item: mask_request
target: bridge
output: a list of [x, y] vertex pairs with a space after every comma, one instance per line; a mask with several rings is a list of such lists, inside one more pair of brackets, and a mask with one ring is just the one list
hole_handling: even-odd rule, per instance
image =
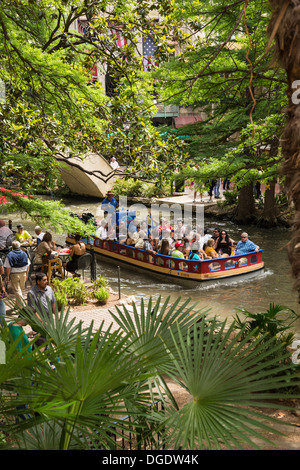
[[116, 179], [116, 172], [111, 167], [109, 163], [101, 155], [94, 153], [90, 153], [81, 158], [79, 157], [75, 157], [65, 160], [60, 169], [61, 176], [69, 188], [72, 192], [83, 196], [100, 197], [104, 197], [109, 189], [111, 190]]

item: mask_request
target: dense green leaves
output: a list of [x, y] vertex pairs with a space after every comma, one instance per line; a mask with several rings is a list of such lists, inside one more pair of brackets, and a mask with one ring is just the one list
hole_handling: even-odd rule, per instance
[[[169, 177], [175, 167], [184, 162], [185, 154], [182, 142], [172, 139], [167, 142], [161, 140], [151, 122], [155, 109], [153, 105], [154, 89], [154, 80], [145, 70], [140, 52], [140, 46], [146, 34], [151, 34], [156, 44], [156, 57], [152, 60], [157, 64], [170, 54], [169, 40], [176, 40], [181, 34], [180, 24], [175, 28], [171, 20], [172, 2], [142, 2], [138, 0], [133, 2], [97, 1], [76, 1], [28, 2], [8, 1], [2, 2], [0, 16], [0, 79], [5, 87], [5, 101], [0, 107], [0, 157], [3, 183], [9, 186], [18, 184], [20, 189], [29, 193], [48, 190], [58, 177], [60, 163], [76, 155], [81, 157], [89, 152], [100, 152], [107, 160], [114, 154], [130, 173], [138, 173], [140, 177], [155, 179], [160, 172]], [[105, 80], [109, 75], [116, 87], [108, 96], [105, 91]], [[100, 82], [93, 79], [92, 69], [97, 64]], [[84, 19], [85, 34], [76, 27]], [[122, 48], [117, 40], [120, 35], [127, 42]], [[153, 15], [154, 10], [162, 15], [158, 23]]]
[[[228, 177], [241, 187], [257, 180], [268, 181], [278, 176], [278, 168], [281, 161], [278, 153], [279, 139], [284, 123], [282, 110], [286, 103], [284, 75], [271, 60], [271, 53], [265, 49], [268, 41], [266, 30], [270, 15], [270, 7], [266, 0], [254, 0], [249, 2], [205, 1], [186, 2], [180, 0], [176, 3], [178, 14], [182, 15], [189, 24], [189, 44], [179, 54], [155, 72], [160, 88], [160, 96], [169, 103], [190, 106], [195, 110], [202, 111], [203, 121], [184, 128], [178, 133], [190, 135], [188, 149], [194, 160], [200, 164], [200, 170], [193, 176], [205, 185], [210, 180], [221, 177]], [[262, 149], [272, 146], [271, 152]]]
[[[96, 330], [92, 324], [86, 329], [69, 318], [68, 311], [56, 312], [53, 318], [44, 317], [40, 322], [28, 309], [18, 312], [48, 341], [31, 353], [25, 348], [17, 350], [18, 337], [14, 343], [6, 326], [0, 330], [0, 339], [5, 343], [7, 350], [5, 366], [0, 364], [1, 414], [6, 424], [6, 430], [13, 439], [13, 446], [22, 449], [113, 449], [116, 445], [113, 434], [134, 440], [136, 447], [142, 443], [139, 439], [149, 440], [155, 448], [200, 449], [255, 447], [257, 438], [270, 442], [265, 436], [278, 432], [270, 425], [276, 423], [275, 419], [269, 418], [262, 412], [265, 406], [271, 407], [274, 400], [282, 396], [281, 390], [290, 387], [298, 385], [299, 378], [289, 360], [290, 354], [271, 338], [257, 338], [243, 329], [235, 335], [234, 325], [206, 318], [207, 311], [201, 311], [189, 300], [170, 303], [170, 299], [154, 301], [150, 298], [139, 306], [133, 303], [133, 315], [125, 308], [111, 312], [114, 323], [104, 328], [103, 322]], [[166, 386], [170, 380], [187, 391], [186, 404], [178, 409], [176, 398]], [[161, 411], [154, 410], [153, 405], [158, 399], [163, 401]], [[27, 419], [14, 422], [14, 417], [25, 413]], [[26, 403], [27, 408], [15, 408]], [[126, 418], [129, 414], [132, 419], [130, 423]], [[278, 350], [282, 358], [278, 362]], [[36, 344], [37, 337], [30, 344]], [[47, 344], [49, 349], [41, 350]], [[160, 432], [160, 440], [155, 438]]]

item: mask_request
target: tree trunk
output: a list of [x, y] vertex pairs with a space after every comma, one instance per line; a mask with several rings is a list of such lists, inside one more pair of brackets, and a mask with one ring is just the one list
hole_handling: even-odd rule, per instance
[[274, 180], [266, 185], [265, 195], [264, 202], [264, 208], [263, 213], [261, 217], [258, 222], [258, 225], [264, 227], [270, 227], [278, 225], [278, 210], [275, 204], [275, 190], [276, 180]]
[[287, 91], [289, 103], [286, 113], [287, 117], [287, 123], [282, 136], [282, 152], [284, 159], [282, 171], [285, 177], [287, 192], [293, 201], [295, 209], [295, 217], [293, 227], [292, 239], [289, 244], [289, 259], [291, 264], [293, 276], [295, 277], [295, 289], [300, 293], [300, 102], [299, 98], [300, 62], [300, 56], [299, 52], [300, 48], [300, 0], [271, 0], [271, 6], [273, 10], [273, 15], [269, 25], [268, 31], [270, 38], [270, 43], [274, 37], [276, 40], [276, 54], [282, 67], [286, 70], [288, 86], [288, 91]]
[[255, 217], [255, 204], [253, 190], [253, 184], [249, 184], [249, 185], [242, 187], [239, 192], [238, 199], [238, 203], [236, 211], [234, 218], [235, 222], [239, 223], [244, 224], [250, 223]]
[[275, 205], [275, 190], [276, 180], [273, 180], [273, 181], [266, 185], [265, 195], [264, 206], [264, 219], [268, 221], [270, 221], [270, 223], [276, 223], [277, 217], [277, 211]]

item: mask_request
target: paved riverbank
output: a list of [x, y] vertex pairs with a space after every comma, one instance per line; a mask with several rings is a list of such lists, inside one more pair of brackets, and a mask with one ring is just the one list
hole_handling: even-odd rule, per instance
[[[83, 327], [87, 329], [93, 322], [93, 328], [95, 332], [103, 323], [103, 328], [106, 332], [110, 327], [112, 332], [117, 329], [118, 325], [113, 320], [110, 311], [116, 312], [116, 306], [121, 308], [124, 304], [128, 311], [132, 311], [132, 302], [135, 300], [133, 296], [126, 296], [122, 294], [120, 298], [118, 294], [111, 292], [107, 304], [100, 306], [93, 302], [89, 302], [84, 305], [76, 306], [70, 306], [69, 311], [69, 318], [70, 320], [74, 319], [75, 324], [79, 324], [81, 322]], [[16, 319], [16, 314], [13, 313], [11, 309], [7, 306], [6, 313], [6, 319], [7, 323]], [[27, 286], [25, 292], [25, 296], [26, 296], [31, 287], [29, 282], [27, 282]], [[24, 329], [27, 334], [31, 330], [31, 326], [26, 326]], [[8, 298], [13, 300], [14, 296], [9, 292]]]

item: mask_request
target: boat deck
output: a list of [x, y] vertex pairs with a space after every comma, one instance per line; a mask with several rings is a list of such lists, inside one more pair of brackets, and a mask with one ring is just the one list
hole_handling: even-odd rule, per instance
[[[172, 257], [159, 254], [150, 254], [143, 250], [130, 246], [118, 243], [117, 241], [89, 237], [81, 240], [86, 243], [87, 250], [92, 251], [103, 259], [115, 264], [120, 262], [129, 267], [139, 268], [146, 271], [169, 277], [190, 281], [203, 282], [254, 273], [265, 268], [262, 259], [262, 250], [255, 252], [221, 258], [202, 260], [197, 261]], [[72, 238], [68, 237], [66, 241], [70, 244], [74, 242]]]

